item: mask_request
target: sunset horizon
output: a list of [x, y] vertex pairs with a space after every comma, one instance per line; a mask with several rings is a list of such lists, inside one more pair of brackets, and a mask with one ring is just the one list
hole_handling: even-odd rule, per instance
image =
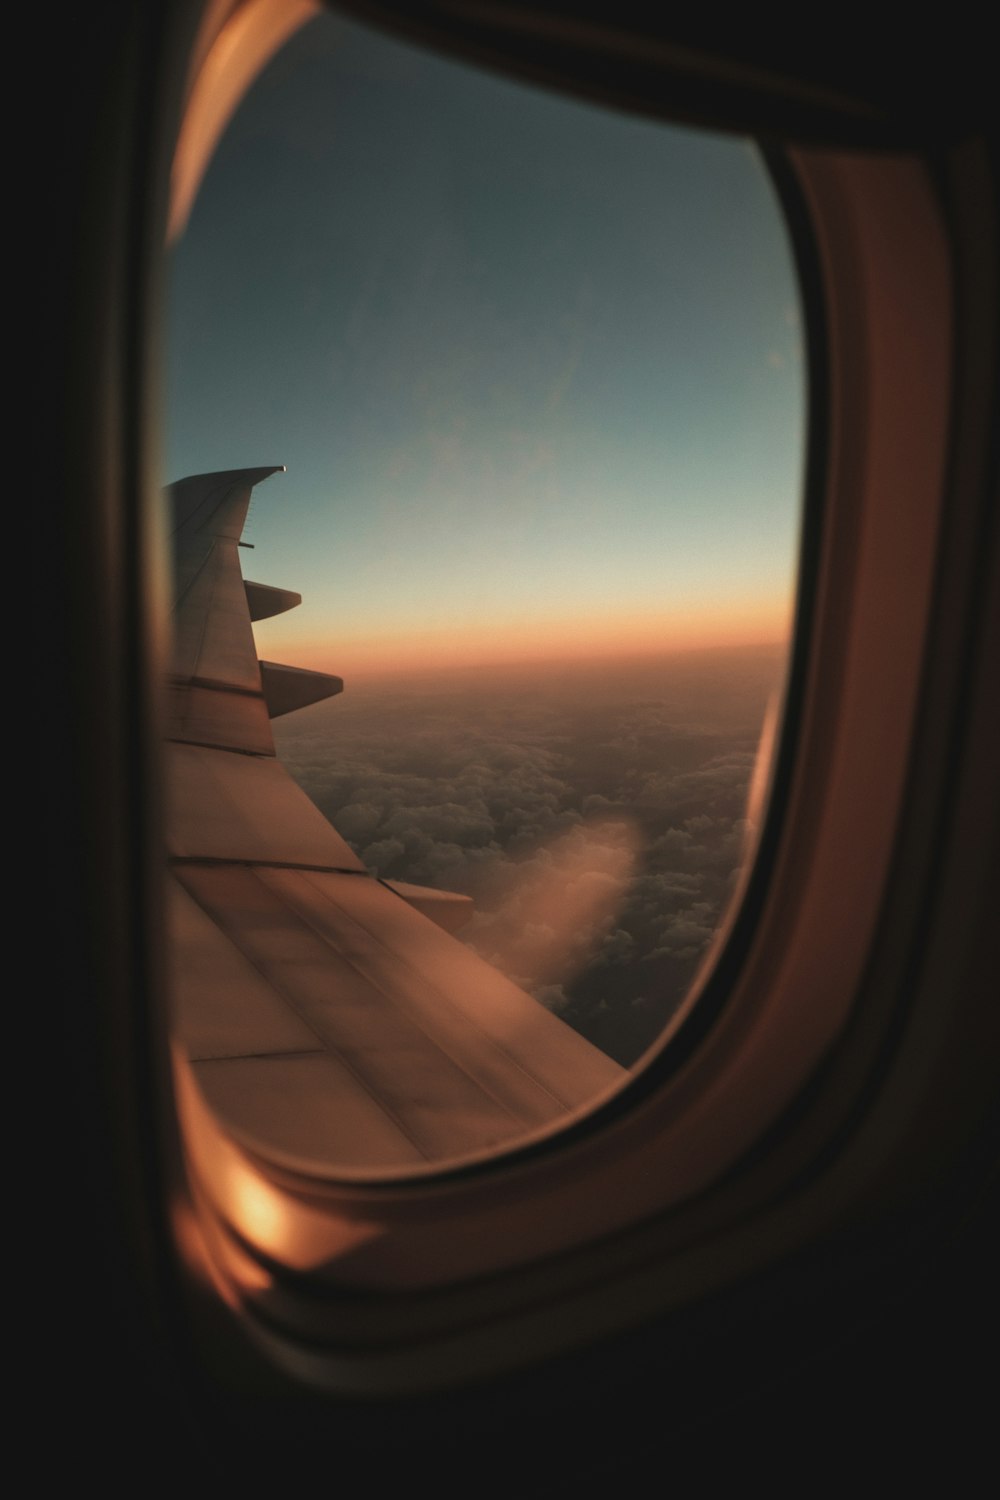
[[434, 630], [418, 627], [392, 635], [362, 637], [347, 625], [339, 633], [316, 640], [271, 622], [254, 626], [260, 657], [339, 676], [373, 678], [496, 669], [538, 668], [649, 660], [700, 653], [787, 648], [791, 608], [788, 603], [781, 609], [750, 611], [742, 618], [720, 612], [713, 618], [679, 621], [650, 620], [643, 631], [634, 624], [615, 632], [612, 622], [596, 617], [554, 621], [525, 620], [501, 632], [488, 625]]

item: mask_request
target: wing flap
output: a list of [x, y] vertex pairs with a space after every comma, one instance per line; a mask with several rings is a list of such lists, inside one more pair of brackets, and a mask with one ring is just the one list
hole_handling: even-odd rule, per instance
[[474, 913], [474, 904], [472, 898], [466, 895], [396, 880], [381, 880], [383, 885], [405, 901], [413, 908], [427, 917], [446, 932], [453, 933], [459, 930], [470, 920]]

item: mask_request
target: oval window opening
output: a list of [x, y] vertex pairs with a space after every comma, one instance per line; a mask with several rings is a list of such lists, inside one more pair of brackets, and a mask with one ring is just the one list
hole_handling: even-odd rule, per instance
[[226, 1129], [279, 1160], [328, 1174], [394, 1175], [492, 1155], [578, 1115], [618, 1088], [668, 1034], [718, 945], [751, 860], [769, 764], [765, 725], [774, 721], [788, 661], [803, 483], [806, 393], [799, 296], [789, 238], [769, 175], [753, 143], [629, 117], [478, 72], [324, 13], [300, 29], [260, 75], [229, 122], [171, 256], [166, 423], [177, 584], [170, 740], [177, 1034], [202, 1094]]

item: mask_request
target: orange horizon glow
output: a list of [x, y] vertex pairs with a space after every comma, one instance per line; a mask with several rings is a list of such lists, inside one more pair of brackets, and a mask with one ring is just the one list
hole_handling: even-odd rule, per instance
[[790, 633], [791, 607], [785, 600], [747, 603], [695, 612], [579, 619], [529, 619], [491, 623], [469, 622], [457, 627], [414, 627], [377, 635], [360, 633], [344, 627], [316, 639], [286, 626], [280, 618], [254, 627], [260, 657], [338, 675], [361, 674], [372, 676], [476, 667], [608, 660], [623, 657], [651, 657], [699, 650], [786, 645]]

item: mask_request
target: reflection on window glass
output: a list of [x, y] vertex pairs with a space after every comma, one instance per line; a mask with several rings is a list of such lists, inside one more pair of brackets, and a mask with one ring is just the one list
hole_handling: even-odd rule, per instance
[[[405, 1145], [365, 1154], [366, 1122], [342, 1127], [327, 1109], [312, 1148], [286, 1117], [303, 1091], [282, 1083], [277, 1147], [349, 1168], [402, 1167], [502, 1146], [608, 1090], [668, 1029], [719, 933], [752, 843], [747, 802], [765, 715], [784, 679], [795, 572], [804, 432], [802, 345], [791, 249], [771, 182], [753, 144], [635, 119], [496, 78], [323, 15], [298, 33], [253, 85], [221, 143], [170, 265], [167, 478], [260, 465], [288, 465], [255, 493], [241, 554], [248, 577], [301, 592], [303, 606], [254, 625], [259, 657], [342, 676], [345, 693], [273, 722], [277, 755], [355, 853], [445, 944], [426, 965], [418, 942], [378, 977], [344, 932], [381, 944], [380, 915], [345, 908], [338, 950], [404, 1018], [390, 1038], [338, 968], [327, 1003], [342, 1029], [326, 1046], [372, 1098], [383, 1086], [368, 1064], [385, 1047], [397, 1090], [387, 1107]], [[477, 1106], [463, 1095], [446, 1123], [425, 1128], [437, 1086], [420, 1061], [410, 1085], [399, 1071], [434, 1002], [450, 1019], [441, 1046], [451, 1066], [477, 1077], [509, 1123], [466, 1126]], [[506, 1100], [494, 1053], [519, 1055], [512, 1025], [529, 1055], [577, 1037], [592, 1045], [567, 1054], [577, 1091], [547, 1073], [538, 1086], [556, 1101], [549, 1113]], [[208, 1095], [253, 1133], [239, 1107], [219, 1048], [201, 1058]], [[532, 1005], [508, 1025], [502, 995], [473, 993], [486, 968]], [[493, 1051], [470, 1062], [452, 1013], [464, 1004]], [[288, 988], [287, 975], [273, 983], [308, 1029], [326, 1026]], [[269, 975], [259, 933], [278, 920], [261, 906], [251, 962]], [[304, 923], [323, 878], [319, 859], [311, 896], [287, 897]], [[211, 917], [219, 902], [192, 877], [185, 889]], [[530, 1009], [560, 1021], [531, 1041]], [[295, 859], [260, 877], [273, 895]], [[462, 954], [449, 991], [448, 951]], [[472, 899], [434, 904], [433, 890]], [[259, 1067], [247, 1089], [266, 1094]]]

